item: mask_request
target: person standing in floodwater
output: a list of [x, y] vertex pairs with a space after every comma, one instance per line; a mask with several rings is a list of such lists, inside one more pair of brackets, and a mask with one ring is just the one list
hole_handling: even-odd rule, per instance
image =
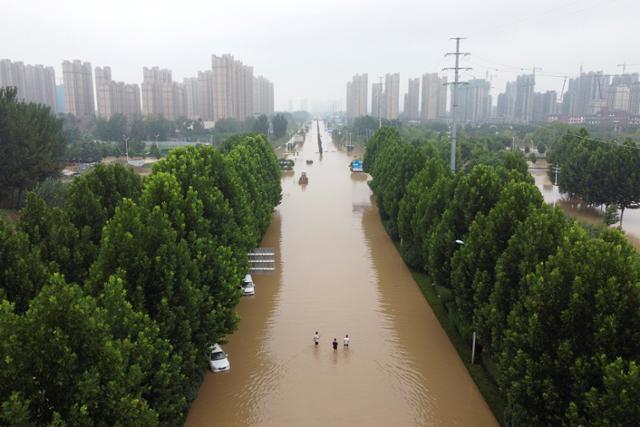
[[313, 337], [314, 344], [317, 346], [319, 343], [320, 336], [319, 335], [318, 331], [316, 331]]
[[350, 347], [349, 346], [350, 339], [348, 334], [346, 334], [343, 340], [343, 346], [346, 348]]
[[336, 351], [337, 351], [338, 345], [337, 338], [334, 338], [333, 343], [332, 341], [333, 350]]

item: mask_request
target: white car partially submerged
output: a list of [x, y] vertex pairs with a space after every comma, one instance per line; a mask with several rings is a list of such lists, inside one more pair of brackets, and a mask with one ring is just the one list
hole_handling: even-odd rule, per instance
[[225, 353], [220, 345], [217, 343], [210, 347], [210, 356], [209, 365], [212, 372], [222, 372], [230, 370], [230, 365], [227, 354]]
[[243, 295], [247, 296], [254, 295], [255, 295], [255, 287], [251, 274], [247, 274], [242, 281], [240, 285], [243, 290]]

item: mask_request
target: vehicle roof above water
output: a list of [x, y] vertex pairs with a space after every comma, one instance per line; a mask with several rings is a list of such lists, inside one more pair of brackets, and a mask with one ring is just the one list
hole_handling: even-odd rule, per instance
[[245, 282], [253, 282], [251, 274], [246, 274], [243, 280]]
[[220, 352], [224, 352], [222, 348], [219, 344], [216, 343], [211, 346], [210, 347], [210, 351], [211, 353]]

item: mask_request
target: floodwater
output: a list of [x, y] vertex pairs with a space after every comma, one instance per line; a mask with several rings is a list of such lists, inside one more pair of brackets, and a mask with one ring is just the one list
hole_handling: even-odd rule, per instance
[[[334, 147], [320, 122], [325, 154], [318, 155], [317, 136], [314, 123], [292, 173], [283, 176], [283, 199], [261, 246], [275, 248], [277, 272], [255, 276], [256, 296], [243, 298], [238, 307], [240, 326], [224, 346], [229, 355], [231, 369], [229, 373], [207, 374], [185, 422], [187, 426], [342, 426], [377, 425], [494, 426], [497, 422], [383, 228], [365, 174], [351, 174], [347, 166], [352, 158]], [[309, 177], [309, 184], [303, 187], [296, 182], [303, 170]], [[343, 348], [342, 340], [346, 333], [352, 338], [350, 348]], [[315, 330], [320, 333], [320, 345], [314, 346], [312, 339]], [[339, 342], [338, 352], [332, 349], [331, 343], [335, 337]], [[304, 162], [308, 159], [315, 161], [311, 166]]]
[[[547, 173], [547, 164], [543, 161], [539, 161], [529, 170], [535, 181], [535, 183], [543, 195], [545, 202], [559, 206], [564, 212], [581, 222], [593, 224], [603, 224], [604, 208], [598, 207], [588, 206], [578, 201], [571, 200], [564, 194], [559, 192], [558, 186], [554, 186], [550, 178]], [[631, 243], [640, 251], [640, 210], [636, 209], [626, 209], [624, 214], [622, 227]], [[617, 227], [620, 224], [613, 224]]]

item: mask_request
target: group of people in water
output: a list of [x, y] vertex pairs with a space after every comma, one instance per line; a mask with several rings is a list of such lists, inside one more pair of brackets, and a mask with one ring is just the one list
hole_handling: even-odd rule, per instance
[[[343, 339], [343, 346], [346, 350], [349, 347], [350, 339], [348, 334], [347, 333]], [[314, 345], [317, 346], [319, 345], [320, 337], [319, 333], [320, 332], [316, 331], [313, 337]], [[334, 351], [337, 351], [338, 347], [338, 343], [337, 338], [334, 338], [332, 343], [332, 347]]]

